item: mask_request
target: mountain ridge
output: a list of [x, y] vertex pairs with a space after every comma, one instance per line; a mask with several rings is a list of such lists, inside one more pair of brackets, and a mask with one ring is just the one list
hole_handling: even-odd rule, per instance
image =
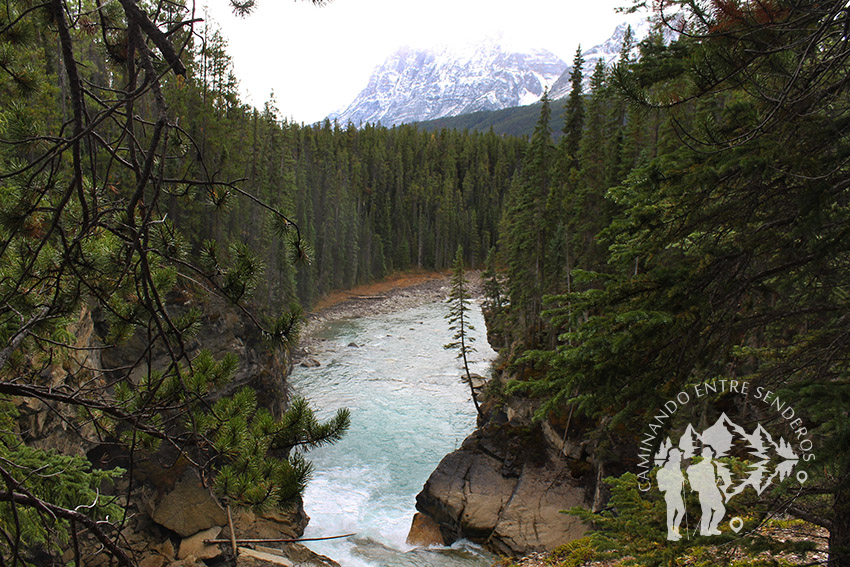
[[[550, 51], [543, 49], [518, 49], [502, 45], [500, 38], [496, 37], [458, 47], [443, 46], [430, 49], [401, 47], [375, 68], [366, 86], [348, 106], [329, 115], [328, 120], [359, 126], [368, 123], [390, 126], [414, 122], [418, 123], [483, 112], [490, 112], [531, 105], [539, 101], [545, 89], [549, 89], [551, 99], [560, 99], [569, 94], [571, 66]], [[608, 39], [583, 52], [584, 81], [587, 86], [596, 62], [601, 60], [610, 66], [619, 56], [628, 25], [632, 27], [636, 42], [648, 34], [650, 25], [647, 19], [619, 24]]]
[[375, 69], [367, 85], [344, 110], [330, 114], [327, 118], [343, 123], [352, 123], [359, 126], [365, 123], [374, 123], [389, 126], [486, 110], [494, 110], [531, 103], [539, 99], [545, 87], [554, 83], [567, 67], [566, 63], [551, 52], [544, 50], [533, 50], [524, 53], [505, 49], [493, 39], [488, 39], [469, 49], [442, 47], [432, 49], [400, 48]]
[[[632, 56], [636, 57], [638, 52], [637, 43], [649, 35], [651, 24], [647, 19], [632, 21], [626, 21], [618, 25], [611, 36], [603, 42], [583, 51], [582, 56], [584, 63], [582, 67], [584, 91], [588, 90], [594, 69], [599, 61], [603, 61], [608, 68], [617, 62], [620, 56], [628, 27], [632, 28], [633, 47], [631, 51]], [[574, 65], [570, 64], [552, 86], [550, 90], [550, 96], [554, 101], [568, 96], [571, 89], [571, 80], [570, 76]]]

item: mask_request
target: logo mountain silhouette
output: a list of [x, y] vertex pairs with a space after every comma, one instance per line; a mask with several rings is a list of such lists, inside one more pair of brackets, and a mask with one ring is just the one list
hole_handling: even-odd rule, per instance
[[719, 481], [718, 486], [726, 502], [750, 486], [760, 495], [776, 479], [783, 480], [789, 476], [799, 459], [787, 441], [781, 437], [776, 442], [768, 431], [759, 423], [750, 433], [730, 419], [725, 413], [721, 413], [716, 422], [700, 433], [689, 423], [675, 446], [668, 436], [654, 458], [656, 466], [664, 466], [672, 449], [677, 448], [681, 453], [681, 461], [685, 463], [699, 456], [704, 447], [709, 447], [713, 458], [717, 459], [746, 452], [749, 463], [745, 475], [733, 473], [725, 463], [715, 461]]

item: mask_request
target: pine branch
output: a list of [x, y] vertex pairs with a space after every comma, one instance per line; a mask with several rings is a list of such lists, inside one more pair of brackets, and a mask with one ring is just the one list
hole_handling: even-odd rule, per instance
[[165, 33], [160, 30], [148, 17], [146, 13], [138, 7], [134, 0], [119, 0], [129, 21], [139, 26], [144, 33], [151, 39], [176, 75], [185, 77], [186, 73], [186, 69], [179, 57], [171, 42]]
[[103, 531], [101, 522], [97, 522], [78, 512], [55, 505], [29, 494], [11, 491], [0, 492], [0, 501], [13, 503], [31, 507], [54, 518], [60, 518], [76, 522], [88, 529], [94, 536], [116, 559], [120, 565], [127, 567], [135, 567], [135, 563], [119, 545]]

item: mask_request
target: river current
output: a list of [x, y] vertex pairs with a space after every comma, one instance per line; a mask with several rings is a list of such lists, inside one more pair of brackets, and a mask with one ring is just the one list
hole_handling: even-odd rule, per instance
[[[411, 566], [434, 567], [488, 567], [494, 558], [477, 546], [462, 541], [449, 548], [414, 549], [405, 542], [415, 509], [415, 497], [442, 457], [457, 448], [475, 426], [475, 412], [468, 386], [461, 381], [462, 366], [455, 353], [442, 347], [452, 339], [445, 316], [448, 306], [441, 301], [385, 314], [329, 322], [317, 338], [324, 339], [315, 355], [322, 365], [315, 368], [296, 367], [290, 378], [294, 393], [308, 398], [320, 418], [330, 417], [340, 406], [351, 409], [351, 428], [339, 443], [309, 451], [306, 457], [314, 463], [314, 473], [304, 496], [305, 509], [311, 519], [304, 537], [319, 537], [356, 533], [350, 538], [309, 543], [310, 548], [339, 562], [344, 567]], [[486, 342], [484, 322], [478, 306], [473, 304], [471, 320], [475, 328], [471, 371], [485, 375], [495, 354]]]

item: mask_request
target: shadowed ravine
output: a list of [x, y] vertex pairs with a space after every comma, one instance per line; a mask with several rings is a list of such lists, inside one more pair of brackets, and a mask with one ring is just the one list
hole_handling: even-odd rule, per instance
[[[328, 536], [356, 532], [356, 537], [310, 544], [313, 550], [333, 558], [345, 567], [379, 566], [488, 566], [493, 559], [474, 545], [456, 545], [450, 549], [412, 549], [405, 541], [415, 509], [415, 497], [443, 456], [455, 449], [474, 428], [475, 412], [467, 387], [460, 379], [461, 367], [453, 352], [442, 348], [451, 339], [444, 316], [448, 307], [443, 303], [431, 303], [391, 313], [329, 323], [318, 337], [315, 356], [322, 366], [314, 368], [297, 367], [290, 379], [296, 394], [308, 397], [322, 417], [331, 415], [338, 407], [348, 407], [352, 414], [352, 427], [340, 443], [309, 452], [315, 471], [305, 495], [305, 508], [311, 519], [305, 537]], [[472, 315], [476, 352], [471, 370], [484, 375], [494, 354], [486, 342], [480, 310], [476, 307]]]

